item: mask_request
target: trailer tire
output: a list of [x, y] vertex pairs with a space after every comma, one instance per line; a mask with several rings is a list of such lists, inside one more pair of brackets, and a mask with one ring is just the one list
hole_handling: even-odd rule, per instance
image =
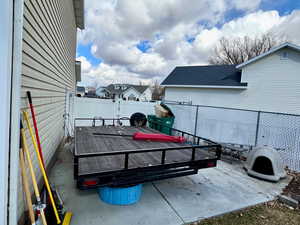
[[147, 118], [146, 117], [143, 113], [138, 112], [133, 114], [132, 114], [130, 118], [130, 125], [133, 126], [140, 127], [145, 126], [147, 122]]

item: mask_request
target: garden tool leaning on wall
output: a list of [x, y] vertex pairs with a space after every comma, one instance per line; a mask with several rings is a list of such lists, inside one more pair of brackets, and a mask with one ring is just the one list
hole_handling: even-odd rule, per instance
[[35, 220], [33, 211], [32, 207], [31, 198], [30, 192], [28, 184], [27, 179], [23, 179], [26, 177], [25, 163], [24, 156], [25, 155], [27, 160], [32, 180], [34, 191], [36, 197], [37, 203], [34, 208], [38, 211], [38, 213], [41, 217], [41, 218], [43, 225], [47, 225], [46, 218], [44, 212], [45, 205], [43, 205], [41, 200], [39, 191], [36, 179], [36, 176], [33, 167], [31, 157], [29, 152], [25, 134], [23, 126], [21, 121], [21, 132], [20, 136], [22, 149], [21, 147], [20, 152], [20, 163], [22, 174], [23, 180], [25, 181], [24, 183], [24, 187], [26, 195], [27, 202], [29, 210], [29, 214], [30, 218], [32, 224], [35, 224]]
[[[61, 220], [63, 219], [63, 225], [66, 225], [70, 223], [70, 221], [72, 214], [73, 213], [69, 212], [64, 213], [64, 210], [58, 210], [58, 206], [61, 206], [62, 202], [58, 201], [59, 197], [56, 197], [57, 201], [55, 201], [54, 194], [54, 192], [50, 185], [42, 159], [41, 155], [42, 149], [39, 149], [38, 145], [34, 136], [32, 128], [30, 122], [28, 114], [26, 111], [23, 111], [23, 116], [26, 122], [33, 144], [38, 160], [39, 164], [43, 177], [46, 188], [50, 201], [56, 221], [57, 224], [61, 224]], [[39, 136], [35, 136], [38, 138], [39, 140]], [[37, 130], [37, 125], [36, 128]], [[55, 195], [58, 196], [60, 195]]]

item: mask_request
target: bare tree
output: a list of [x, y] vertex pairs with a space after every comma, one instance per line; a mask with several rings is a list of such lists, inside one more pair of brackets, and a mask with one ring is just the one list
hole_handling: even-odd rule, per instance
[[164, 87], [160, 86], [157, 80], [156, 80], [154, 84], [152, 85], [151, 86], [152, 96], [152, 100], [161, 100], [164, 94]]
[[212, 64], [222, 65], [231, 64], [238, 64], [242, 63], [270, 50], [272, 48], [286, 41], [286, 39], [282, 37], [276, 36], [271, 33], [267, 33], [260, 36], [253, 38], [248, 37], [250, 36], [245, 36], [242, 38], [228, 39], [230, 38], [222, 38], [214, 49], [214, 53], [209, 59], [209, 63]]

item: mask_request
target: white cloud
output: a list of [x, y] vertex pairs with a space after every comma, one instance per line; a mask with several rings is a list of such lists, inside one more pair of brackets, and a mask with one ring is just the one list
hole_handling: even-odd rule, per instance
[[93, 47], [93, 55], [99, 58], [103, 58], [106, 63], [114, 65], [127, 65], [135, 63], [137, 61], [139, 54], [139, 50], [134, 46], [127, 46], [124, 44], [112, 42], [108, 43], [105, 43], [105, 45], [101, 43], [94, 45], [97, 47]]
[[81, 62], [81, 69], [82, 73], [87, 73], [91, 70], [92, 66], [90, 62], [85, 58], [87, 57], [81, 56], [80, 56], [76, 58], [76, 60]]
[[245, 10], [254, 10], [258, 7], [261, 2], [261, 0], [229, 0], [228, 3], [232, 4], [236, 9]]
[[269, 11], [267, 12], [259, 11], [254, 13], [249, 14], [243, 17], [229, 22], [225, 24], [219, 29], [215, 27], [211, 29], [205, 29], [200, 32], [195, 38], [195, 40], [192, 45], [192, 49], [187, 56], [190, 63], [198, 63], [198, 58], [207, 62], [208, 57], [211, 53], [211, 51], [217, 43], [222, 37], [232, 38], [237, 37], [242, 37], [246, 35], [254, 37], [258, 35], [269, 31], [276, 25], [280, 24], [283, 20], [276, 11]]
[[286, 36], [288, 40], [296, 44], [300, 45], [300, 10], [295, 10], [289, 15], [283, 17], [280, 23], [275, 26], [274, 26], [273, 30], [279, 34], [282, 34]]
[[[292, 14], [280, 17], [277, 11], [256, 11], [261, 0], [246, 1], [242, 0], [188, 0], [162, 0], [105, 0], [101, 1], [95, 0], [88, 0], [86, 4], [86, 29], [78, 33], [78, 44], [92, 43], [91, 53], [104, 62], [94, 68], [86, 59], [82, 57], [84, 74], [91, 79], [95, 79], [101, 84], [106, 84], [110, 82], [139, 82], [139, 80], [146, 82], [156, 79], [160, 80], [165, 76], [177, 65], [206, 64], [209, 54], [220, 38], [224, 36], [231, 37], [249, 35], [257, 35], [270, 30], [282, 33], [288, 31], [294, 42], [300, 37], [300, 30], [294, 28], [300, 25], [300, 11], [294, 11]], [[248, 15], [224, 24], [220, 29], [214, 25], [223, 20], [225, 13], [231, 9], [244, 10]], [[149, 40], [152, 47], [146, 54], [142, 52], [135, 47], [141, 40]], [[192, 37], [196, 39], [190, 44], [185, 40]], [[210, 29], [198, 22], [203, 21], [211, 27]]]
[[[78, 85], [90, 86], [88, 85], [93, 85], [95, 82], [99, 85], [107, 85], [111, 83], [126, 83], [139, 84], [137, 83], [142, 82], [145, 84], [149, 84], [155, 80], [159, 78], [157, 77], [149, 77], [141, 78], [140, 75], [134, 72], [129, 72], [125, 67], [121, 66], [113, 66], [103, 63], [99, 65], [94, 67], [92, 66], [87, 68], [83, 68], [85, 64], [86, 63], [82, 63], [82, 80], [80, 84]], [[87, 60], [86, 58], [82, 56], [82, 57], [76, 59], [81, 61], [82, 62], [86, 62]]]
[[167, 64], [166, 60], [156, 53], [149, 54], [145, 53], [142, 53], [135, 64], [129, 66], [129, 70], [135, 73], [140, 74], [142, 78], [148, 78], [153, 76], [162, 75], [164, 72], [165, 67], [166, 69]]

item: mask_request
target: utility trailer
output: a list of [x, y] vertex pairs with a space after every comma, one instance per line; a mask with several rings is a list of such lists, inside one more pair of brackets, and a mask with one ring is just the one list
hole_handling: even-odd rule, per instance
[[[210, 140], [182, 131], [169, 127], [171, 135], [182, 136], [188, 141], [184, 143], [176, 143], [144, 141], [137, 141], [127, 136], [136, 132], [153, 133], [161, 133], [156, 130], [148, 127], [144, 127], [120, 126], [121, 122], [129, 124], [129, 119], [77, 118], [75, 121], [75, 138], [74, 161], [74, 178], [77, 183], [77, 187], [82, 190], [91, 189], [105, 186], [116, 187], [127, 186], [164, 179], [197, 174], [199, 169], [215, 167], [221, 156], [221, 145]], [[101, 133], [106, 135], [94, 135], [97, 133]], [[164, 126], [161, 123], [156, 126]]]

